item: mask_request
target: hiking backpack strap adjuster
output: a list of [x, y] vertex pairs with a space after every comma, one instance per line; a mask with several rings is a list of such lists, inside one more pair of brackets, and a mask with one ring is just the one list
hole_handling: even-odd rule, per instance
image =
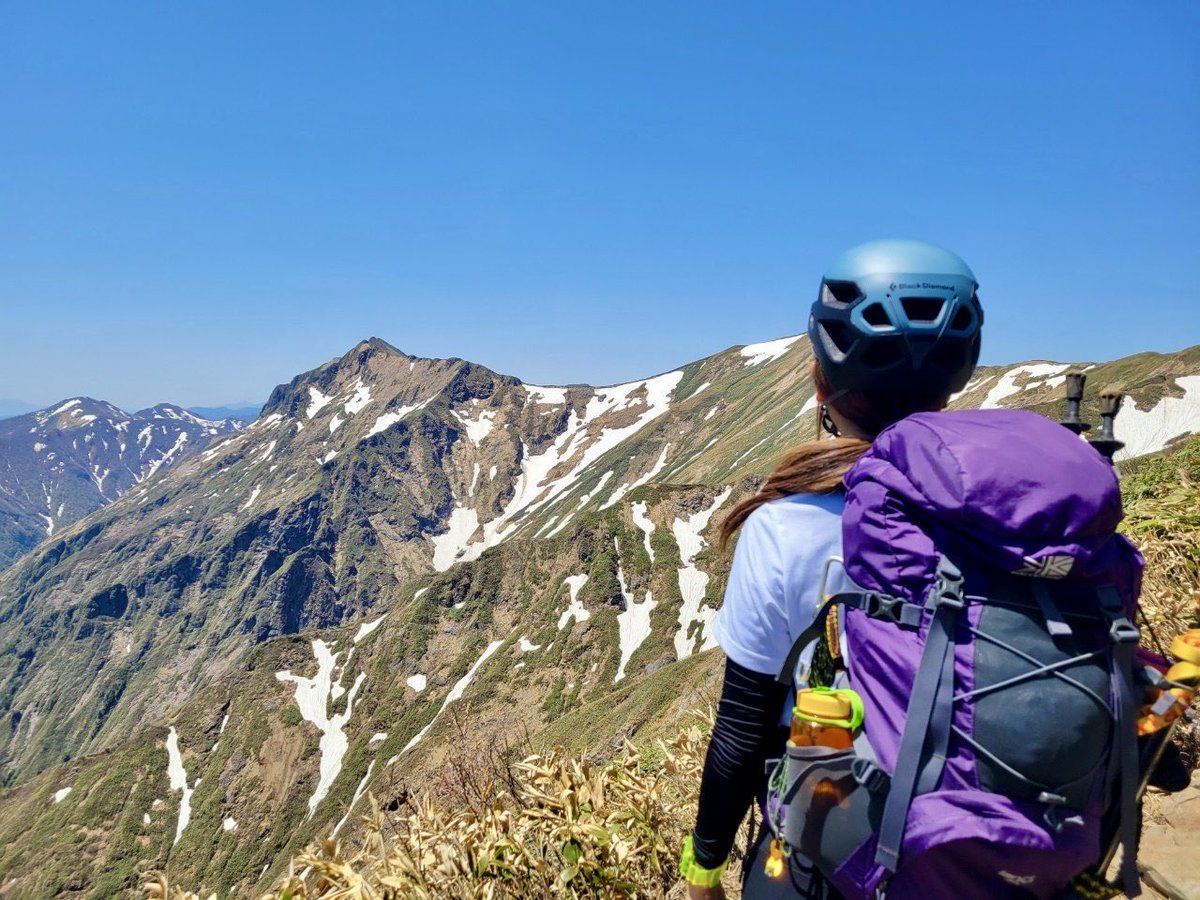
[[[959, 612], [965, 605], [962, 573], [947, 557], [941, 556], [937, 568], [937, 579], [927, 599], [927, 607], [932, 609], [933, 615], [914, 682], [894, 772], [880, 825], [875, 862], [894, 873], [899, 863], [900, 851], [911, 801], [918, 791], [918, 780], [929, 790], [936, 783], [944, 766], [952, 721], [953, 705], [955, 628]], [[924, 751], [928, 745], [932, 753], [926, 759]]]

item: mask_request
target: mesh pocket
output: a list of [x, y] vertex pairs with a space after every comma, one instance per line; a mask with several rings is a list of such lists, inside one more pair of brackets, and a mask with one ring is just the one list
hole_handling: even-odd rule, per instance
[[857, 757], [854, 750], [836, 750], [818, 747], [796, 747], [788, 745], [784, 762], [783, 820], [782, 835], [787, 844], [811, 860], [826, 874], [832, 874], [876, 829], [883, 810], [884, 794], [874, 794], [859, 784], [851, 769]]

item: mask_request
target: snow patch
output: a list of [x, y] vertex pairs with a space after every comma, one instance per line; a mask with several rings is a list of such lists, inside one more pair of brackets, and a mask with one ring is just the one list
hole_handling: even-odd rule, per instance
[[601, 507], [601, 509], [606, 509], [619, 502], [624, 495], [648, 482], [663, 470], [666, 464], [666, 457], [670, 446], [669, 442], [663, 446], [659, 457], [652, 468], [630, 484], [623, 485], [617, 489]]
[[369, 739], [368, 744], [371, 745], [381, 742], [387, 739], [388, 735], [386, 732], [377, 732]]
[[[682, 603], [678, 617], [679, 627], [674, 638], [677, 659], [683, 659], [695, 652], [696, 638], [700, 638], [700, 651], [716, 646], [711, 633], [717, 610], [703, 603], [709, 576], [695, 565], [695, 559], [706, 544], [701, 534], [707, 527], [713, 513], [732, 494], [732, 487], [727, 487], [714, 501], [711, 506], [684, 519], [675, 518], [672, 528], [680, 553], [682, 567], [677, 570]], [[693, 624], [700, 622], [699, 636], [691, 634]]]
[[1175, 378], [1176, 383], [1184, 392], [1183, 398], [1163, 397], [1152, 409], [1141, 411], [1129, 397], [1124, 402], [1115, 422], [1116, 437], [1127, 445], [1116, 455], [1116, 459], [1125, 459], [1162, 450], [1174, 439], [1189, 433], [1200, 433], [1200, 374]]
[[232, 817], [228, 817], [223, 820], [222, 827], [225, 832], [233, 832], [237, 830], [239, 824]]
[[644, 533], [644, 545], [650, 560], [652, 564], [655, 558], [650, 538], [652, 533], [655, 529], [655, 525], [647, 516], [647, 504], [644, 500], [631, 504], [632, 517], [635, 524]]
[[333, 653], [323, 640], [312, 641], [312, 650], [318, 665], [318, 671], [314, 677], [308, 678], [294, 675], [288, 670], [276, 672], [276, 680], [295, 683], [295, 700], [303, 718], [317, 727], [321, 733], [319, 747], [321, 755], [318, 784], [308, 802], [308, 817], [312, 816], [320, 802], [324, 799], [341, 770], [342, 762], [349, 745], [344, 729], [352, 715], [355, 697], [365, 678], [365, 673], [359, 673], [347, 696], [345, 710], [341, 713], [330, 715], [328, 708], [330, 702], [335, 699], [335, 688], [341, 692], [340, 677], [337, 685], [333, 681], [333, 673], [340, 653]]
[[[621, 592], [625, 600], [626, 609], [618, 615], [620, 660], [614, 682], [619, 682], [625, 677], [627, 665], [635, 651], [651, 634], [650, 614], [657, 604], [652, 598], [652, 591], [647, 591], [643, 602], [637, 603], [628, 590], [622, 568], [618, 560], [618, 578]], [[619, 561], [619, 546], [615, 537], [614, 544], [617, 550]]]
[[331, 434], [335, 432], [338, 427], [345, 421], [336, 413], [334, 413], [329, 424], [329, 429]]
[[527, 393], [527, 402], [535, 404], [565, 404], [567, 388], [524, 385]]
[[519, 648], [522, 653], [537, 651], [541, 649], [541, 645], [536, 645], [530, 642], [524, 634], [519, 640]]
[[73, 789], [70, 785], [59, 790], [54, 793], [54, 803], [59, 804], [69, 796]]
[[375, 631], [386, 617], [386, 613], [374, 620], [360, 625], [353, 639], [354, 643], [357, 644]]
[[332, 395], [324, 395], [320, 390], [311, 386], [308, 388], [310, 401], [306, 410], [306, 418], [311, 419], [325, 406], [333, 399]]
[[138, 479], [139, 482], [153, 476], [160, 467], [169, 463], [188, 441], [188, 433], [182, 430], [177, 437], [172, 447], [158, 459], [151, 462], [145, 475]]
[[249, 508], [254, 502], [260, 494], [263, 486], [261, 484], [254, 487], [249, 498], [243, 506], [242, 508], [245, 509]]
[[493, 429], [496, 413], [495, 411], [480, 411], [478, 417], [474, 419], [470, 419], [456, 411], [452, 411], [454, 416], [463, 424], [468, 440], [476, 447], [480, 446]]
[[189, 787], [187, 781], [187, 774], [182, 761], [182, 755], [179, 749], [176, 727], [171, 725], [166, 742], [166, 747], [168, 754], [168, 776], [170, 789], [181, 791], [179, 814], [174, 842], [177, 843], [190, 821], [191, 813], [191, 798], [195, 787]]
[[386, 430], [401, 421], [409, 414], [426, 406], [433, 399], [432, 397], [415, 404], [402, 406], [391, 412], [386, 412], [378, 417], [365, 437], [370, 437]]
[[588, 580], [588, 575], [580, 574], [567, 577], [563, 582], [568, 586], [570, 598], [568, 608], [560, 615], [557, 626], [558, 631], [562, 629], [573, 620], [580, 622], [588, 621], [590, 614], [577, 598], [578, 592]]
[[447, 570], [467, 552], [470, 540], [477, 530], [479, 525], [477, 511], [471, 507], [456, 506], [451, 512], [448, 522], [448, 529], [445, 533], [432, 536], [431, 540], [434, 546], [433, 561], [434, 569], [440, 572]]
[[419, 742], [438, 719], [447, 706], [461, 697], [479, 669], [486, 661], [504, 642], [501, 639], [490, 643], [478, 659], [463, 677], [459, 679], [449, 693], [433, 719], [416, 734], [405, 746], [397, 756], [389, 760], [389, 765]]
[[427, 685], [427, 677], [422, 673], [418, 673], [406, 678], [406, 685], [418, 693], [424, 691]]
[[769, 341], [747, 345], [740, 350], [740, 354], [745, 360], [744, 367], [750, 367], [782, 358], [792, 346], [803, 335], [797, 335]]
[[[1032, 387], [1055, 387], [1065, 381], [1065, 373], [1069, 366], [1052, 363], [1038, 363], [1015, 367], [1002, 375], [986, 396], [981, 405], [981, 409], [998, 408], [1002, 400]], [[1018, 387], [1014, 381], [1023, 375], [1027, 377], [1024, 387]]]
[[371, 397], [370, 388], [359, 379], [355, 382], [354, 393], [349, 400], [346, 401], [343, 407], [346, 414], [351, 415], [355, 414], [360, 411], [371, 402]]
[[334, 827], [331, 833], [331, 837], [336, 837], [349, 818], [354, 808], [362, 797], [372, 773], [375, 763], [373, 759], [369, 764], [367, 770], [356, 788], [345, 814]]

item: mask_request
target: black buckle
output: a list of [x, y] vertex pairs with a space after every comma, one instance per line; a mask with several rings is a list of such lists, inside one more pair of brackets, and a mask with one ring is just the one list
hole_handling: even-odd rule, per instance
[[908, 608], [914, 605], [905, 599], [871, 591], [863, 593], [859, 609], [871, 618], [892, 623], [897, 625], [908, 626], [919, 623], [919, 613], [915, 616], [908, 612]]
[[961, 610], [965, 604], [965, 600], [963, 588], [964, 578], [961, 572], [946, 558], [942, 556], [937, 569], [937, 580], [934, 587], [934, 606], [939, 608], [944, 606], [954, 610]]
[[854, 759], [851, 765], [851, 772], [856, 782], [869, 792], [875, 793], [886, 789], [891, 781], [889, 775], [872, 761], [862, 756]]

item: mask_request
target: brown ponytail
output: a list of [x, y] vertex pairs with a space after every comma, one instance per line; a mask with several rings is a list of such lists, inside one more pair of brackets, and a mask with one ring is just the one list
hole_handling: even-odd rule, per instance
[[[799, 493], [828, 494], [839, 490], [846, 474], [871, 445], [869, 440], [853, 437], [839, 437], [831, 439], [809, 441], [790, 451], [773, 470], [758, 492], [737, 504], [721, 524], [719, 539], [720, 551], [724, 552], [731, 537], [756, 508], [768, 502]], [[943, 409], [950, 397], [945, 391], [936, 395], [907, 391], [871, 393], [853, 391], [842, 394], [836, 400], [837, 411], [867, 433], [874, 436], [888, 426], [916, 412]], [[812, 367], [813, 382], [819, 397], [830, 397], [834, 392], [814, 359]]]

